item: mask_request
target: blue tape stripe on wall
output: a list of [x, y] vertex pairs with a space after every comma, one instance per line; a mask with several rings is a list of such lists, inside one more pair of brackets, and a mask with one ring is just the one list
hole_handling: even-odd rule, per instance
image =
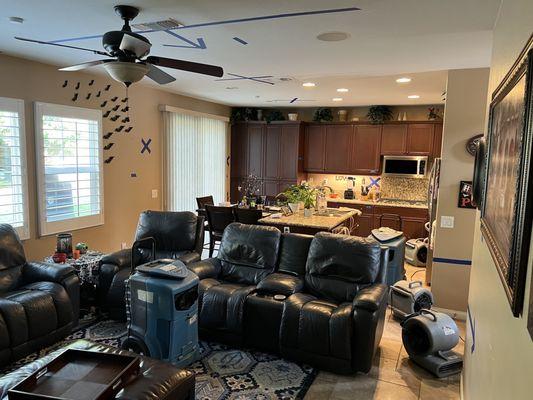
[[249, 43], [244, 40], [238, 37], [233, 37], [233, 41], [234, 40], [244, 45], [246, 45]]
[[451, 264], [464, 265], [470, 265], [472, 264], [471, 260], [466, 260], [454, 259], [446, 258], [434, 257], [433, 260], [433, 262], [445, 263]]

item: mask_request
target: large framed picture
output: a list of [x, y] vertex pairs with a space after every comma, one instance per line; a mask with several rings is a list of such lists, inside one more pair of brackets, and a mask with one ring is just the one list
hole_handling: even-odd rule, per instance
[[532, 113], [533, 91], [531, 79], [533, 58], [532, 53], [533, 42], [531, 38], [514, 65], [494, 92], [490, 106], [484, 198], [482, 209], [481, 229], [495, 263], [513, 312], [514, 316], [519, 316], [522, 311], [532, 224], [532, 169], [531, 165], [532, 145]]

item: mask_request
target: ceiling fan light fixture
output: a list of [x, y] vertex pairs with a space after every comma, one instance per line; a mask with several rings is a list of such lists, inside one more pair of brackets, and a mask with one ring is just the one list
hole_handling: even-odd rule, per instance
[[115, 80], [123, 83], [127, 86], [129, 86], [133, 83], [140, 81], [149, 71], [149, 66], [145, 64], [140, 63], [126, 62], [114, 61], [116, 62], [108, 62], [103, 65], [108, 74]]

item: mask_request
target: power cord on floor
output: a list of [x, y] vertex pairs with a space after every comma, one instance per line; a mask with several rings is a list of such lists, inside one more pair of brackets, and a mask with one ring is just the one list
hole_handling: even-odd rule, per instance
[[417, 271], [416, 271], [411, 275], [410, 280], [412, 281], [414, 276], [418, 273], [425, 271], [423, 270], [419, 270]]

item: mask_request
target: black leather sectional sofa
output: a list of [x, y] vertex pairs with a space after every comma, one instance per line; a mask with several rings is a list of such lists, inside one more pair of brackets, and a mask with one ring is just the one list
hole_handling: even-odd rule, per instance
[[22, 244], [16, 232], [10, 225], [0, 223], [0, 366], [22, 357], [49, 345], [65, 337], [78, 325], [79, 309], [79, 279], [72, 267], [64, 265], [35, 262], [27, 262]]
[[217, 257], [187, 265], [199, 276], [199, 330], [202, 338], [231, 344], [249, 346], [268, 351], [279, 352], [282, 356], [338, 373], [368, 372], [382, 335], [388, 294], [385, 278], [388, 250], [371, 239], [325, 233], [319, 233], [314, 236], [282, 233], [275, 228], [233, 223], [226, 228]]

